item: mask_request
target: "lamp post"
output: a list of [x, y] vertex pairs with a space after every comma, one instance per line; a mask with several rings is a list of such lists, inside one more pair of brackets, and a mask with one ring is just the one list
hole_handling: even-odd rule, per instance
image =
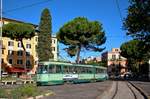
[[149, 68], [148, 73], [149, 79], [150, 81], [150, 58], [148, 62]]
[[2, 0], [0, 2], [0, 81], [2, 77], [1, 71], [2, 63], [2, 24], [3, 26], [2, 18]]

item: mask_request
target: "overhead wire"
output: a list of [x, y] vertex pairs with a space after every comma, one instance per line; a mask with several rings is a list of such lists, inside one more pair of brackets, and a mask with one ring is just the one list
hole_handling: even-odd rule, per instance
[[119, 14], [122, 24], [123, 23], [123, 19], [120, 8], [118, 0], [115, 0], [116, 4]]
[[[124, 21], [123, 23], [123, 18], [121, 12], [120, 6], [119, 5], [119, 1], [117, 0], [115, 0], [116, 7], [117, 7], [120, 19], [123, 25]], [[127, 35], [123, 36], [125, 37], [125, 41], [127, 41], [127, 37], [128, 39]]]
[[45, 3], [52, 1], [50, 0], [45, 0], [43, 1], [34, 3], [20, 7], [19, 7], [12, 9], [7, 10], [1, 13], [3, 13], [4, 14], [10, 12], [17, 11], [15, 10], [20, 10], [31, 7]]

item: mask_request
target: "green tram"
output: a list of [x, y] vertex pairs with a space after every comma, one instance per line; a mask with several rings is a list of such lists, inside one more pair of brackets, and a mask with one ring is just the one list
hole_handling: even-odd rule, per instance
[[107, 80], [108, 78], [107, 72], [107, 68], [99, 66], [92, 65], [76, 64], [70, 63], [58, 62], [54, 62], [48, 61], [50, 62], [40, 62], [38, 66], [37, 75], [37, 85], [51, 85], [60, 84], [64, 84], [64, 82], [79, 83], [87, 82], [100, 81]]

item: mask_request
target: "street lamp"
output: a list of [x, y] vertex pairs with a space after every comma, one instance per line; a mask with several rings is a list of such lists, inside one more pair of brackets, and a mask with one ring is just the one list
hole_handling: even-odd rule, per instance
[[148, 62], [149, 68], [148, 75], [149, 77], [149, 81], [150, 79], [150, 58]]
[[0, 81], [2, 77], [1, 71], [2, 65], [2, 24], [3, 26], [2, 17], [2, 0], [0, 2]]

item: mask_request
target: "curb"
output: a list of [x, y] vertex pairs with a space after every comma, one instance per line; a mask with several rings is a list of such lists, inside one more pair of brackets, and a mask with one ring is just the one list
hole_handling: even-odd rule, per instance
[[27, 99], [42, 99], [42, 98], [47, 96], [54, 95], [54, 93], [52, 92], [47, 92], [49, 93], [45, 93], [45, 94], [32, 97], [28, 97]]
[[115, 92], [116, 88], [116, 83], [113, 81], [110, 87], [109, 87], [100, 95], [95, 98], [97, 99], [111, 99], [111, 98]]
[[141, 88], [129, 81], [128, 82], [141, 93], [144, 98], [145, 99], [150, 99], [150, 95], [149, 97], [148, 94]]

